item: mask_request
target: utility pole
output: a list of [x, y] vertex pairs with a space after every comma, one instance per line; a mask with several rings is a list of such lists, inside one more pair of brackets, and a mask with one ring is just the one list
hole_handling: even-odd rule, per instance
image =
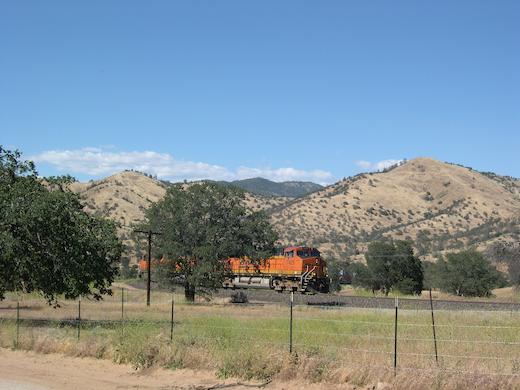
[[136, 233], [140, 233], [147, 234], [148, 242], [148, 257], [147, 261], [148, 265], [147, 274], [147, 306], [150, 306], [151, 283], [151, 253], [152, 239], [153, 235], [161, 235], [161, 233], [157, 232], [153, 232], [151, 229], [147, 231], [137, 230], [133, 231]]

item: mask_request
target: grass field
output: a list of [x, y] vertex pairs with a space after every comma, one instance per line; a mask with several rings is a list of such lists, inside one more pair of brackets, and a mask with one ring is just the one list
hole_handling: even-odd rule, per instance
[[[502, 288], [493, 289], [491, 297], [462, 297], [451, 294], [445, 292], [437, 291], [432, 292], [433, 299], [437, 299], [454, 301], [475, 302], [489, 302], [487, 301], [505, 303], [520, 303], [520, 290], [510, 287], [506, 287]], [[344, 296], [369, 297], [385, 297], [384, 293], [377, 291], [374, 294], [372, 291], [362, 288], [353, 287], [350, 285], [343, 285], [340, 292], [337, 294]], [[391, 297], [403, 297], [409, 299], [428, 299], [428, 291], [424, 290], [420, 296], [416, 295], [404, 295], [397, 291], [391, 291], [388, 296]]]
[[[170, 341], [171, 293], [153, 293], [151, 307], [145, 306], [145, 292], [136, 289], [124, 291], [123, 316], [121, 309], [121, 289], [114, 289], [114, 295], [101, 302], [81, 301], [82, 326], [79, 341], [76, 319], [78, 315], [78, 302], [65, 302], [57, 309], [47, 306], [37, 295], [10, 296], [0, 304], [0, 342], [3, 347], [26, 349], [42, 352], [58, 352], [73, 356], [91, 356], [132, 364], [137, 368], [157, 365], [172, 368], [214, 369], [221, 377], [300, 379], [315, 382], [349, 383], [356, 386], [385, 382], [400, 388], [464, 388], [477, 386], [481, 388], [520, 388], [520, 312], [435, 311], [437, 343], [439, 359], [436, 364], [430, 311], [400, 310], [398, 314], [397, 349], [397, 370], [393, 372], [395, 310], [338, 308], [307, 306], [295, 306], [293, 312], [293, 353], [289, 354], [289, 306], [276, 304], [232, 305], [221, 299], [188, 305], [179, 294], [175, 298], [173, 337]], [[19, 299], [21, 324], [16, 346], [16, 303]], [[47, 319], [44, 323], [30, 320]]]

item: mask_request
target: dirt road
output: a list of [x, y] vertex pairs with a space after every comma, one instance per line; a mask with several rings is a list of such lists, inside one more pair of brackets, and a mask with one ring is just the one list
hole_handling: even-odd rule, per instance
[[24, 351], [16, 351], [0, 348], [0, 390], [8, 389], [23, 390], [88, 390], [92, 389], [101, 390], [129, 389], [194, 390], [216, 389], [247, 390], [258, 388], [264, 388], [270, 390], [294, 390], [303, 388], [316, 390], [329, 389], [348, 389], [352, 387], [317, 384], [306, 384], [294, 382], [285, 383], [271, 383], [267, 384], [251, 382], [245, 382], [233, 379], [222, 380], [217, 378], [211, 371], [176, 370], [156, 369], [137, 371], [128, 365], [118, 365], [106, 360], [100, 360], [89, 358], [77, 358], [54, 354], [40, 354]]

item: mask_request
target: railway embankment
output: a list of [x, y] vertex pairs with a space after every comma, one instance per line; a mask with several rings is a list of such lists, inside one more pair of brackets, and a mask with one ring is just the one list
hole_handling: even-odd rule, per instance
[[[395, 297], [371, 297], [347, 296], [335, 294], [303, 294], [295, 293], [293, 302], [297, 305], [304, 305], [321, 306], [325, 308], [334, 306], [360, 308], [390, 309], [395, 307]], [[480, 310], [491, 311], [511, 311], [520, 312], [520, 303], [491, 301], [455, 300], [445, 300], [433, 299], [434, 310], [461, 310], [476, 311]], [[238, 291], [244, 291], [250, 302], [258, 302], [279, 303], [288, 302], [290, 297], [288, 292], [283, 293], [267, 290], [227, 290], [221, 289], [216, 295], [220, 297], [229, 297]], [[430, 303], [428, 299], [420, 298], [399, 298], [399, 306], [401, 309], [418, 310], [430, 310]]]

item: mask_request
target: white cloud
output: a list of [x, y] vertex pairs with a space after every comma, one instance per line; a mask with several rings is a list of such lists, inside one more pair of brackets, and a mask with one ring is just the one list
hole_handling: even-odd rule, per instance
[[355, 162], [355, 164], [359, 167], [363, 169], [369, 170], [373, 169], [372, 167], [372, 163], [368, 161], [363, 160], [360, 160]]
[[356, 165], [360, 168], [364, 170], [371, 171], [381, 171], [393, 165], [402, 163], [403, 161], [404, 160], [392, 159], [387, 159], [377, 162], [372, 162], [364, 160], [360, 160], [355, 162]]
[[241, 179], [255, 177], [263, 177], [275, 181], [289, 181], [293, 180], [312, 181], [322, 184], [331, 182], [333, 179], [332, 173], [321, 170], [314, 170], [308, 171], [296, 169], [291, 167], [274, 169], [266, 168], [256, 168], [240, 167], [236, 172], [237, 178]]
[[121, 152], [106, 148], [99, 148], [87, 147], [82, 149], [70, 150], [55, 150], [45, 151], [29, 158], [37, 163], [46, 163], [51, 165], [61, 172], [73, 174], [85, 174], [91, 176], [100, 176], [107, 175], [127, 169], [132, 169], [156, 175], [159, 178], [172, 181], [209, 179], [216, 180], [235, 180], [260, 176], [275, 181], [300, 180], [311, 181], [323, 184], [328, 184], [334, 180], [332, 173], [321, 170], [302, 170], [290, 167], [282, 168], [262, 168], [240, 167], [234, 171], [225, 167], [201, 162], [178, 160], [169, 154], [150, 151], [143, 151]]

